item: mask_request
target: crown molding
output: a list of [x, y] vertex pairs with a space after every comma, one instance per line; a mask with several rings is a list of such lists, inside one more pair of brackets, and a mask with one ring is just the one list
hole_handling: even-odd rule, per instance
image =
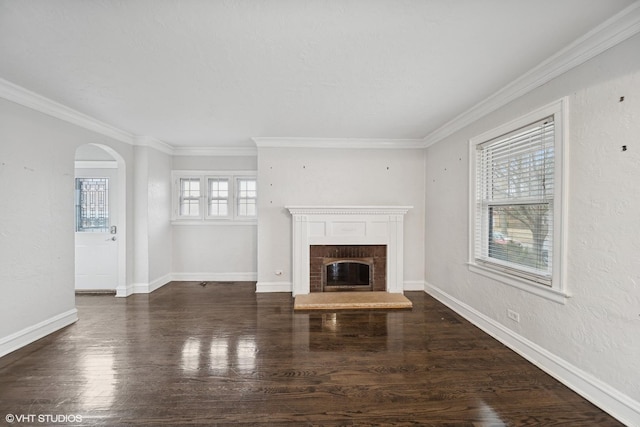
[[[429, 147], [479, 119], [594, 57], [640, 32], [640, 1], [637, 1], [595, 28], [514, 81], [421, 139], [343, 138], [301, 138], [279, 137], [258, 137], [252, 138], [258, 148], [336, 148], [369, 149], [412, 149]], [[137, 136], [96, 119], [8, 81], [0, 77], [0, 97], [48, 115], [97, 133], [128, 144], [151, 147], [167, 154], [181, 156], [201, 155], [210, 156], [250, 156], [257, 155], [257, 150], [252, 147], [233, 148], [229, 147], [178, 148], [148, 136]]]
[[363, 149], [416, 149], [423, 148], [425, 142], [421, 139], [394, 139], [372, 138], [313, 138], [291, 137], [254, 137], [252, 139], [258, 148], [324, 148]]
[[149, 136], [135, 136], [133, 140], [133, 145], [137, 146], [153, 148], [159, 151], [169, 155], [174, 155], [174, 148], [168, 144], [153, 137]]
[[580, 65], [612, 47], [626, 40], [640, 32], [640, 2], [636, 2], [604, 22], [517, 79], [481, 102], [464, 112], [429, 134], [423, 140], [423, 147], [429, 147], [488, 114], [548, 82], [562, 74]]
[[18, 104], [78, 126], [97, 133], [131, 145], [150, 147], [170, 155], [173, 155], [173, 147], [157, 139], [150, 136], [137, 136], [100, 121], [94, 118], [22, 87], [8, 81], [4, 79], [0, 78], [0, 97]]
[[133, 135], [59, 103], [8, 81], [4, 79], [0, 78], [0, 97], [48, 115], [117, 140], [129, 144], [133, 144]]
[[173, 155], [176, 156], [257, 156], [257, 151], [256, 147], [173, 147]]

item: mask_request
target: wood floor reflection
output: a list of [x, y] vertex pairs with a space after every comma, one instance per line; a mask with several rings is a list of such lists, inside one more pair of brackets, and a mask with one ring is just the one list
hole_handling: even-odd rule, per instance
[[174, 282], [151, 294], [119, 299], [109, 296], [77, 296], [80, 322], [0, 359], [0, 420], [5, 423], [5, 414], [80, 415], [83, 421], [61, 425], [311, 425], [538, 426], [617, 426], [621, 424], [473, 326], [423, 292], [406, 292], [413, 303], [413, 310], [293, 313], [291, 294], [254, 294], [254, 283], [211, 283], [205, 286], [192, 282]]

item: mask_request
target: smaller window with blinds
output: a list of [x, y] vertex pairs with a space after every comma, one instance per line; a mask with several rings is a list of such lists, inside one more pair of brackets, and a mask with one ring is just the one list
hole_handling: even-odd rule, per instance
[[554, 253], [561, 249], [559, 228], [562, 221], [562, 135], [560, 131], [562, 104], [558, 106], [554, 104], [507, 125], [471, 140], [472, 173], [473, 178], [471, 208], [471, 264], [504, 276], [515, 278], [521, 283], [559, 289], [559, 276], [554, 263], [562, 258]]

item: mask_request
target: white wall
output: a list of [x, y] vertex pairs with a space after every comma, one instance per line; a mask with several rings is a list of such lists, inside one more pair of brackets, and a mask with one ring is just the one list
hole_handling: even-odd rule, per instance
[[135, 259], [135, 280], [130, 291], [137, 293], [148, 293], [171, 281], [172, 245], [172, 230], [170, 225], [171, 209], [171, 173], [172, 157], [151, 147], [141, 146], [135, 146], [134, 190], [136, 195], [134, 203]]
[[191, 156], [178, 155], [173, 157], [173, 164], [172, 166], [174, 170], [190, 170], [213, 171], [241, 171], [239, 170], [253, 171], [257, 171], [257, 158], [255, 155], [239, 156], [214, 155], [206, 156]]
[[[132, 147], [0, 98], [0, 219], [0, 293], [2, 297], [2, 308], [0, 312], [0, 355], [5, 354], [76, 320], [74, 285], [74, 161], [76, 148], [87, 143], [103, 144], [115, 148], [129, 163], [132, 155]], [[131, 269], [126, 272], [131, 279]]]
[[[257, 257], [256, 224], [243, 225], [206, 223], [197, 225], [183, 225], [175, 221], [172, 227], [173, 235], [173, 254], [172, 259], [173, 279], [181, 280], [256, 281]], [[216, 171], [256, 171], [256, 156], [173, 156], [173, 170]]]
[[[291, 276], [292, 248], [291, 216], [284, 206], [293, 205], [413, 205], [405, 217], [404, 277], [406, 285], [422, 289], [424, 282], [424, 151], [409, 149], [365, 149], [301, 148], [259, 148], [258, 159], [259, 212], [258, 225], [258, 290], [290, 290], [292, 280]], [[274, 274], [276, 270], [283, 270], [281, 277]]]
[[[640, 37], [636, 36], [468, 126], [428, 149], [426, 165], [426, 274], [429, 292], [503, 337], [548, 369], [553, 364], [561, 375], [594, 401], [632, 425], [640, 425], [640, 249], [640, 54]], [[468, 255], [468, 142], [470, 138], [565, 96], [569, 98], [569, 154], [568, 289], [571, 295], [566, 304], [556, 303], [469, 272], [466, 264]], [[520, 324], [507, 319], [507, 308], [520, 313]], [[621, 145], [627, 145], [628, 151], [622, 151]]]
[[173, 262], [173, 271], [175, 280], [238, 281], [255, 281], [257, 260], [256, 225], [204, 225], [200, 226], [174, 225]]
[[148, 167], [148, 212], [147, 216], [149, 273], [150, 284], [162, 285], [170, 281], [173, 249], [172, 244], [172, 229], [170, 224], [171, 214], [171, 177], [172, 157], [155, 149], [149, 148], [148, 155], [149, 162]]

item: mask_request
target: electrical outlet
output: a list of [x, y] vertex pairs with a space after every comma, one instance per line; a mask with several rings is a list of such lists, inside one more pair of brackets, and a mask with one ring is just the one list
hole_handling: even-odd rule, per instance
[[508, 309], [507, 312], [508, 318], [514, 321], [519, 323], [520, 321], [520, 314], [512, 310]]

